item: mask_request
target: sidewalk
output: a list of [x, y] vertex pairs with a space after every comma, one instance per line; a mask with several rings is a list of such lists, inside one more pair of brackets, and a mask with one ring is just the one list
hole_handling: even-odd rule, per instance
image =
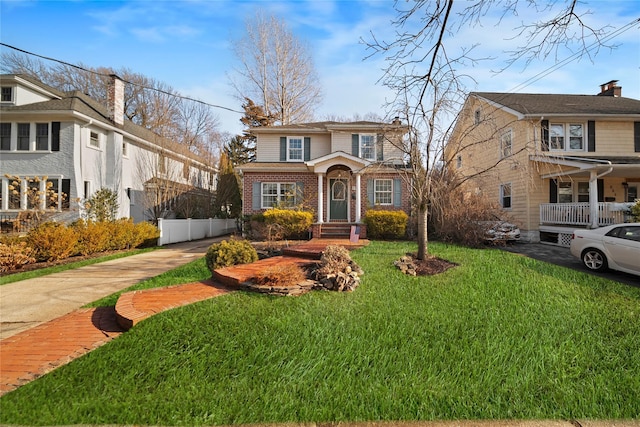
[[141, 281], [188, 263], [204, 255], [211, 244], [218, 241], [224, 240], [226, 236], [216, 238], [173, 244], [154, 251], [87, 266], [38, 278], [20, 281], [0, 286], [0, 339], [4, 339], [69, 313], [87, 304], [131, 286]]

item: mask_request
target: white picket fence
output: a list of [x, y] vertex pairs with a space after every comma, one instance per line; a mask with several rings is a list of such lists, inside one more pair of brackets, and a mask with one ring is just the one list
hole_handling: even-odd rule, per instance
[[160, 236], [158, 240], [158, 246], [162, 246], [168, 244], [196, 240], [219, 236], [232, 233], [236, 230], [236, 219], [213, 219], [158, 219], [158, 228], [160, 232]]

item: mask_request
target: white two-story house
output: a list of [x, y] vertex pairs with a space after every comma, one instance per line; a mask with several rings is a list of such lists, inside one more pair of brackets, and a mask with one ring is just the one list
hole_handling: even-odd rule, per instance
[[[312, 231], [314, 237], [347, 234], [351, 225], [360, 225], [366, 210], [373, 208], [404, 211], [410, 216], [410, 184], [406, 177], [405, 161], [401, 147], [401, 141], [408, 128], [396, 119], [393, 123], [383, 123], [362, 121], [345, 123], [337, 122], [321, 122], [250, 128], [256, 136], [256, 161], [241, 166], [243, 185], [243, 213], [247, 215], [262, 212], [275, 206], [299, 206], [314, 213], [314, 223]], [[363, 235], [367, 232], [361, 227]]]
[[[112, 75], [108, 89], [108, 105], [102, 105], [80, 91], [62, 92], [24, 75], [1, 75], [0, 80], [1, 91], [0, 112], [0, 215], [5, 219], [15, 217], [19, 212], [36, 208], [52, 211], [56, 220], [69, 221], [79, 217], [85, 201], [101, 188], [107, 188], [117, 193], [119, 205], [118, 217], [131, 217], [136, 221], [152, 219], [150, 213], [161, 205], [162, 212], [170, 212], [173, 197], [181, 191], [200, 189], [207, 192], [215, 190], [216, 172], [214, 167], [179, 145], [129, 121], [124, 115], [124, 81]], [[47, 181], [56, 194], [55, 199], [47, 198], [46, 191], [42, 191], [40, 200], [35, 201], [27, 197], [29, 186], [40, 186], [40, 190], [45, 190]], [[172, 187], [176, 191], [163, 193], [156, 190], [163, 185]], [[34, 182], [33, 177], [46, 178], [46, 181]]]
[[457, 122], [454, 132], [447, 145], [445, 157], [451, 168], [468, 181], [467, 191], [483, 194], [500, 205], [506, 216], [520, 226], [525, 239], [568, 246], [575, 228], [591, 228], [625, 221], [629, 217], [624, 213], [638, 197], [640, 186], [640, 100], [622, 97], [622, 88], [613, 80], [602, 85], [597, 95], [500, 93], [476, 92], [469, 95]]

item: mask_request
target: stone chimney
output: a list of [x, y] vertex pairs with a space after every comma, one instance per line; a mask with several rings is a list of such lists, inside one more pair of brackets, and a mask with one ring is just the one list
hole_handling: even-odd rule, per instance
[[399, 116], [395, 116], [394, 121], [393, 119], [392, 124], [398, 126], [402, 124], [402, 123]]
[[124, 83], [116, 74], [111, 74], [107, 90], [107, 98], [108, 118], [117, 125], [122, 126], [124, 122]]
[[621, 86], [617, 86], [618, 80], [612, 80], [608, 82], [601, 85], [600, 84], [601, 92], [597, 95], [602, 96], [606, 96], [621, 97], [621, 90], [622, 90]]

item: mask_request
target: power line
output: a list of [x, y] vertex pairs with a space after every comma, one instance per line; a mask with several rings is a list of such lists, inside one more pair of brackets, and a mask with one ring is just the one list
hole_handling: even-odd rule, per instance
[[596, 41], [590, 45], [576, 52], [559, 62], [535, 75], [508, 91], [507, 93], [514, 93], [545, 77], [558, 69], [579, 58], [585, 53], [599, 47], [604, 43], [609, 41], [632, 28], [636, 24], [640, 23], [640, 18], [637, 18], [620, 28], [607, 35], [603, 38]]
[[[241, 111], [235, 110], [231, 108], [209, 103], [196, 99], [178, 94], [165, 91], [161, 89], [146, 86], [125, 80], [123, 82], [140, 88], [157, 92], [193, 102], [199, 103], [211, 107], [221, 109], [240, 114], [245, 114]], [[102, 73], [60, 60], [54, 58], [48, 57], [24, 50], [8, 44], [0, 42], [0, 45], [17, 51], [25, 54], [34, 56], [42, 59], [59, 63], [76, 69], [103, 77], [110, 77], [110, 75]]]

